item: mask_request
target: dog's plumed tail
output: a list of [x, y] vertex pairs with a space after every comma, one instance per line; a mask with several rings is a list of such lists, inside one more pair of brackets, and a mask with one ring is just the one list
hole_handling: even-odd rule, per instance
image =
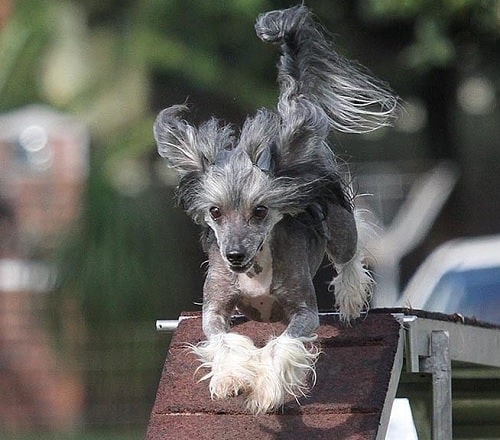
[[307, 7], [301, 5], [288, 9], [269, 12], [258, 17], [256, 24], [256, 33], [263, 41], [280, 44], [282, 53], [278, 68], [278, 77], [281, 95], [280, 100], [291, 95], [296, 96], [303, 96], [322, 109], [327, 115], [331, 128], [342, 132], [355, 133], [369, 132], [390, 124], [396, 116], [399, 101], [386, 84], [375, 78], [361, 66], [346, 59], [335, 51], [330, 43], [325, 37], [325, 32], [313, 19]]

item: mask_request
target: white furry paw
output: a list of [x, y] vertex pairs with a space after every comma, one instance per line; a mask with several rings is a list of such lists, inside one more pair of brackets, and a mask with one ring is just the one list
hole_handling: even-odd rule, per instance
[[359, 257], [355, 256], [351, 261], [343, 265], [338, 265], [338, 274], [330, 284], [334, 286], [336, 305], [342, 321], [348, 322], [359, 317], [363, 309], [367, 309], [369, 305], [369, 301], [373, 284], [373, 279], [370, 273], [364, 266]]
[[225, 399], [243, 393], [247, 393], [252, 389], [256, 379], [258, 358], [258, 350], [251, 339], [245, 336], [233, 333], [228, 333], [215, 336], [195, 346], [190, 346], [190, 351], [198, 357], [201, 363], [199, 368], [207, 368], [211, 370], [199, 380], [210, 380], [209, 389], [212, 399]]
[[275, 410], [284, 404], [287, 395], [293, 396], [296, 400], [300, 397], [305, 396], [315, 382], [315, 364], [320, 353], [319, 349], [311, 343], [317, 338], [294, 338], [282, 335], [268, 342], [260, 351], [260, 366], [253, 389], [246, 399], [247, 408], [254, 414], [262, 414]]

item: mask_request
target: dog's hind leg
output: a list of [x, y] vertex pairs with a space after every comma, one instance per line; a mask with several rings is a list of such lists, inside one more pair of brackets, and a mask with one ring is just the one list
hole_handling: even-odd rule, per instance
[[330, 235], [327, 244], [327, 254], [338, 273], [329, 286], [334, 288], [336, 305], [342, 320], [347, 322], [360, 316], [362, 310], [368, 308], [370, 296], [374, 280], [366, 266], [365, 260], [367, 256], [366, 245], [370, 235], [370, 226], [355, 209], [353, 214], [340, 206], [331, 204], [328, 208], [327, 222]]

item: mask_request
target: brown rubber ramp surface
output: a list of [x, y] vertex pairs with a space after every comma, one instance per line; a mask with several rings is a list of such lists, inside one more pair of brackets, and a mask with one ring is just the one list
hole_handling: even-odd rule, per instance
[[[195, 357], [185, 349], [187, 343], [195, 344], [204, 339], [201, 327], [201, 314], [188, 314], [180, 323], [173, 337], [162, 375], [146, 436], [147, 440], [170, 439], [212, 439], [216, 440], [233, 439], [288, 439], [375, 439], [380, 425], [390, 410], [395, 391], [394, 386], [389, 386], [393, 370], [399, 379], [399, 371], [394, 361], [401, 355], [401, 325], [390, 313], [370, 313], [366, 318], [358, 320], [349, 327], [341, 323], [335, 315], [321, 316], [321, 325], [318, 330], [319, 342], [323, 353], [317, 362], [317, 381], [308, 398], [301, 398], [300, 405], [292, 398], [285, 405], [282, 411], [274, 414], [255, 416], [246, 413], [241, 396], [222, 401], [211, 401], [207, 382], [197, 382], [203, 372], [194, 373], [199, 364]], [[251, 337], [257, 345], [261, 346], [273, 335], [279, 335], [284, 329], [283, 324], [270, 324], [236, 319], [233, 326], [234, 331]]]

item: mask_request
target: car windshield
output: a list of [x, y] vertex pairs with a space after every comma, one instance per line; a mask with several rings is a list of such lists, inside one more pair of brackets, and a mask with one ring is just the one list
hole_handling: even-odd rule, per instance
[[426, 310], [446, 313], [450, 314], [459, 313], [465, 316], [495, 324], [500, 324], [500, 267], [490, 267], [463, 271], [455, 270], [445, 273], [437, 284], [424, 307]]

